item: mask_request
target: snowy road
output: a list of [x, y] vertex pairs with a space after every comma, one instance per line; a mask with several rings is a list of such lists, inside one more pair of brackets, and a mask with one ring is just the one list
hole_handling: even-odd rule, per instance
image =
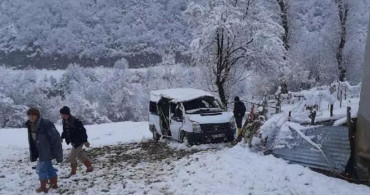
[[[51, 193], [80, 194], [227, 194], [330, 194], [370, 194], [370, 188], [362, 185], [351, 184], [345, 181], [328, 177], [297, 165], [290, 165], [280, 159], [255, 153], [240, 145], [231, 148], [229, 144], [204, 145], [187, 148], [181, 144], [171, 141], [163, 141], [156, 143], [149, 141], [151, 135], [147, 129], [147, 123], [138, 123], [126, 122], [91, 126], [87, 126], [88, 132], [93, 148], [89, 149], [89, 154], [94, 160], [96, 171], [90, 174], [80, 173], [75, 177], [60, 180], [60, 189]], [[27, 138], [25, 129], [13, 129], [11, 130], [0, 130], [0, 194], [33, 194], [38, 184], [37, 177], [32, 167], [35, 163], [28, 162]], [[67, 163], [56, 165], [60, 175], [65, 175], [69, 171]], [[65, 146], [65, 154], [69, 153], [69, 147]], [[79, 167], [80, 171], [84, 167]]]

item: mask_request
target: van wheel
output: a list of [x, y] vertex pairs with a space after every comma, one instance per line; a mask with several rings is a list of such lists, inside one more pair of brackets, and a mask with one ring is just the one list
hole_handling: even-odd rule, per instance
[[160, 134], [158, 134], [155, 128], [152, 129], [153, 139], [156, 143], [160, 138], [161, 137]]
[[181, 142], [185, 145], [189, 147], [192, 145], [189, 141], [188, 137], [186, 133], [186, 132], [183, 131], [181, 134]]
[[229, 135], [231, 136], [228, 136], [227, 140], [230, 142], [233, 142], [235, 139], [234, 135]]

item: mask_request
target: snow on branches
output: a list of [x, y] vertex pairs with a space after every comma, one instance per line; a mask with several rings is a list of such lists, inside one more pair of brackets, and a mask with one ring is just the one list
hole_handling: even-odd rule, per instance
[[195, 4], [191, 4], [186, 12], [194, 26], [198, 26], [194, 33], [195, 38], [191, 44], [191, 52], [197, 65], [203, 67], [211, 90], [218, 92], [221, 100], [226, 106], [229, 99], [236, 86], [245, 79], [247, 70], [250, 70], [262, 76], [269, 75], [271, 80], [275, 80], [282, 74], [286, 72], [284, 56], [286, 51], [282, 39], [282, 35], [284, 30], [270, 9], [267, 7], [273, 5], [266, 1], [244, 0], [237, 1], [229, 0], [219, 0], [215, 1], [209, 1], [207, 5]]

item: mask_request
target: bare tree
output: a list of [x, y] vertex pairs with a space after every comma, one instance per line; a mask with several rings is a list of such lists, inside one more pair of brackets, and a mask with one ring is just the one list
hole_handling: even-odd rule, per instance
[[219, 28], [221, 29], [217, 29], [215, 38], [216, 44], [216, 53], [215, 57], [216, 61], [216, 66], [211, 66], [212, 72], [215, 77], [215, 84], [217, 87], [217, 91], [221, 100], [225, 107], [227, 107], [227, 102], [228, 98], [225, 89], [225, 84], [227, 83], [230, 85], [235, 84], [235, 82], [241, 79], [241, 75], [236, 73], [238, 72], [237, 65], [238, 61], [246, 57], [246, 46], [252, 42], [253, 40], [248, 41], [244, 46], [236, 46], [236, 40], [237, 40], [235, 36], [229, 34], [228, 31], [223, 28]]

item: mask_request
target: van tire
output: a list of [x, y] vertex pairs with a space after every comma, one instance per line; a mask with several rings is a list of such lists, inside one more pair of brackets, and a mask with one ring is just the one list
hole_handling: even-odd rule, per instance
[[228, 142], [233, 142], [235, 140], [235, 136], [233, 135], [231, 135], [227, 137]]
[[184, 131], [182, 131], [181, 134], [181, 143], [182, 143], [189, 147], [193, 144], [190, 142], [189, 141], [187, 133]]
[[159, 135], [155, 128], [154, 126], [152, 129], [153, 139], [155, 142], [159, 141], [159, 140], [161, 137], [160, 133]]

